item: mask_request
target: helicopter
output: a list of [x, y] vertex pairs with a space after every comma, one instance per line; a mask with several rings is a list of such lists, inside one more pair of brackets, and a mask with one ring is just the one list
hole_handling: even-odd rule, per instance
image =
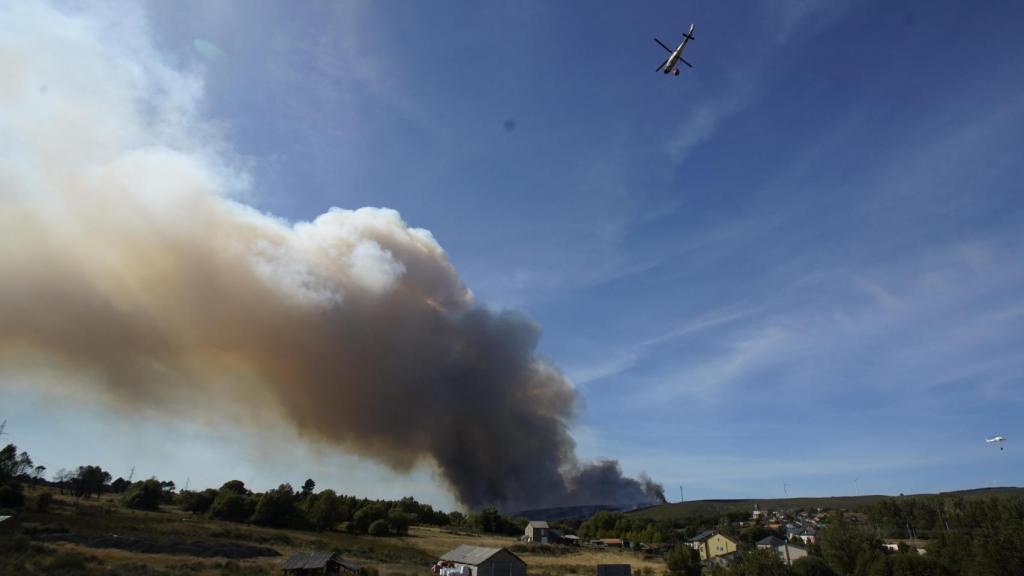
[[666, 74], [673, 74], [677, 76], [680, 74], [678, 63], [681, 62], [692, 69], [693, 65], [681, 57], [688, 41], [696, 39], [692, 36], [696, 25], [692, 23], [689, 29], [682, 41], [674, 51], [657, 38], [653, 38], [657, 43], [669, 53], [668, 57], [655, 71], [662, 71]]

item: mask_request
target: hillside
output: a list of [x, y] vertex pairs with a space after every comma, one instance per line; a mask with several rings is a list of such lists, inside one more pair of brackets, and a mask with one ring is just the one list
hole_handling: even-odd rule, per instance
[[[893, 497], [888, 495], [864, 495], [860, 496], [814, 497], [801, 497], [774, 499], [730, 499], [700, 500], [677, 503], [672, 503], [635, 510], [627, 513], [634, 516], [658, 519], [677, 519], [752, 510], [755, 504], [762, 510], [817, 508], [859, 510], [870, 506], [883, 499]], [[933, 494], [917, 494], [905, 496], [911, 498], [931, 496], [954, 496], [971, 497], [1015, 495], [1024, 497], [1024, 488], [1016, 487], [998, 487], [973, 489]]]
[[366, 576], [407, 576], [430, 575], [430, 565], [445, 552], [463, 544], [510, 548], [527, 563], [531, 574], [547, 576], [584, 576], [593, 574], [598, 564], [633, 564], [635, 574], [647, 575], [664, 573], [664, 561], [627, 550], [520, 545], [518, 537], [481, 534], [434, 527], [413, 526], [407, 536], [376, 537], [333, 531], [318, 532], [260, 527], [243, 523], [227, 522], [185, 512], [175, 506], [163, 506], [154, 513], [123, 508], [112, 494], [85, 500], [62, 495], [47, 488], [29, 489], [30, 496], [49, 491], [55, 497], [45, 513], [26, 508], [15, 513], [21, 534], [11, 537], [0, 533], [0, 574], [38, 575], [61, 574], [80, 576], [177, 576], [185, 573], [195, 576], [278, 575], [286, 558], [298, 552], [321, 550], [341, 552], [346, 559], [368, 568]]

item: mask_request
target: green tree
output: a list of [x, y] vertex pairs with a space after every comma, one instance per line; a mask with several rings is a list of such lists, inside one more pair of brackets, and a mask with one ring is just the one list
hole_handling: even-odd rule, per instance
[[0, 485], [0, 508], [21, 508], [24, 504], [24, 497], [20, 485], [12, 483]]
[[345, 520], [344, 515], [344, 509], [336, 493], [332, 490], [328, 489], [320, 492], [312, 498], [312, 504], [309, 508], [308, 514], [308, 518], [312, 526], [318, 530], [328, 530], [333, 529], [336, 525]]
[[159, 509], [163, 494], [163, 490], [159, 481], [153, 478], [141, 482], [137, 482], [131, 485], [124, 493], [122, 497], [122, 503], [129, 508], [133, 509], [142, 510], [155, 511]]
[[268, 491], [260, 497], [252, 518], [253, 523], [264, 526], [279, 527], [296, 527], [302, 524], [302, 519], [296, 503], [296, 496], [290, 484], [282, 484], [276, 489]]
[[821, 558], [813, 556], [807, 556], [793, 562], [791, 569], [792, 576], [834, 576], [835, 574], [826, 562]]
[[100, 496], [111, 480], [111, 475], [98, 466], [89, 465], [79, 467], [72, 481], [73, 492], [76, 496], [88, 498], [91, 495]]
[[372, 536], [386, 536], [390, 534], [390, 528], [387, 520], [379, 519], [371, 523], [368, 529], [368, 533]]
[[670, 573], [674, 576], [701, 576], [702, 569], [699, 551], [684, 545], [680, 545], [672, 549], [668, 554], [666, 558], [666, 562]]
[[502, 519], [496, 508], [492, 507], [488, 507], [476, 513], [470, 515], [469, 523], [471, 527], [481, 532], [488, 533], [498, 533], [502, 532]]
[[412, 522], [412, 517], [408, 514], [403, 512], [399, 509], [393, 509], [388, 513], [387, 521], [391, 529], [398, 535], [406, 535]]
[[820, 536], [822, 554], [825, 561], [833, 571], [842, 576], [853, 576], [858, 573], [858, 566], [863, 570], [874, 561], [880, 549], [880, 543], [874, 539], [860, 528], [851, 525], [840, 515], [836, 515], [827, 528], [822, 530]]
[[755, 548], [744, 553], [739, 561], [731, 567], [730, 574], [734, 576], [788, 576], [789, 572], [785, 564], [773, 549]]
[[367, 533], [371, 524], [378, 520], [383, 520], [387, 517], [388, 511], [382, 504], [376, 503], [364, 505], [353, 516], [353, 529], [359, 533]]
[[209, 512], [218, 494], [217, 490], [207, 489], [200, 492], [190, 491], [184, 491], [178, 494], [178, 502], [182, 510], [190, 512], [194, 514], [204, 514]]
[[301, 497], [306, 498], [312, 495], [315, 489], [316, 484], [314, 480], [308, 478], [303, 484], [301, 490]]
[[239, 480], [231, 480], [226, 482], [220, 487], [220, 491], [229, 491], [239, 495], [245, 496], [251, 494], [246, 488], [243, 482]]
[[33, 462], [27, 452], [17, 453], [17, 447], [13, 444], [7, 444], [0, 452], [0, 483], [5, 482], [16, 481], [21, 475], [29, 473], [33, 467]]
[[252, 498], [242, 495], [231, 489], [223, 489], [218, 492], [216, 497], [212, 503], [210, 509], [210, 515], [215, 518], [230, 521], [239, 522], [243, 522], [251, 516], [253, 512]]

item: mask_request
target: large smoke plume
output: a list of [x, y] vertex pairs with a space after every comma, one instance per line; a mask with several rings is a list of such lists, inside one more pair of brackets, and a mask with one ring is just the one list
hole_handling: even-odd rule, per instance
[[199, 405], [238, 413], [276, 410], [306, 436], [378, 460], [401, 472], [423, 461], [433, 461], [459, 500], [468, 506], [497, 505], [507, 510], [550, 505], [595, 504], [635, 505], [659, 500], [661, 489], [649, 481], [624, 478], [615, 461], [579, 464], [568, 428], [577, 396], [558, 370], [536, 357], [539, 328], [519, 313], [489, 311], [475, 302], [429, 231], [410, 227], [389, 209], [330, 210], [310, 222], [292, 224], [258, 212], [231, 198], [245, 184], [196, 112], [202, 89], [198, 77], [167, 67], [149, 43], [141, 18], [65, 14], [45, 7], [14, 3], [0, 9], [0, 202], [0, 361], [11, 363], [30, 355], [72, 369], [77, 376], [63, 385], [97, 389], [120, 404], [167, 411], [179, 418]]

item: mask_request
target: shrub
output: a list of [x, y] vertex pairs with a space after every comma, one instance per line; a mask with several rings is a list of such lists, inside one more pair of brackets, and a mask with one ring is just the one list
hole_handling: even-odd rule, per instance
[[127, 507], [132, 509], [154, 511], [158, 510], [163, 494], [163, 490], [159, 481], [155, 479], [151, 479], [141, 482], [137, 482], [131, 485], [125, 492], [121, 500]]
[[231, 521], [239, 522], [243, 522], [251, 516], [253, 507], [251, 503], [251, 499], [247, 497], [230, 490], [221, 490], [214, 500], [210, 509], [210, 515], [215, 518]]
[[45, 513], [48, 511], [53, 499], [53, 495], [48, 492], [42, 492], [35, 497], [33, 503], [33, 508], [36, 512]]
[[24, 504], [24, 497], [18, 485], [2, 485], [0, 488], [0, 507], [7, 508], [21, 508]]
[[381, 519], [377, 520], [370, 524], [368, 531], [370, 535], [375, 536], [387, 536], [390, 532], [390, 528], [388, 522], [385, 520]]
[[48, 573], [71, 573], [84, 571], [86, 568], [86, 557], [76, 552], [67, 551], [60, 552], [53, 556], [48, 563], [47, 570]]
[[297, 527], [304, 523], [296, 504], [296, 497], [291, 486], [287, 484], [283, 484], [276, 489], [268, 491], [260, 497], [252, 519], [253, 523], [264, 526], [279, 527]]
[[186, 491], [179, 493], [178, 500], [182, 510], [190, 512], [194, 514], [204, 514], [210, 511], [214, 501], [218, 494], [217, 490], [207, 489], [200, 492]]

